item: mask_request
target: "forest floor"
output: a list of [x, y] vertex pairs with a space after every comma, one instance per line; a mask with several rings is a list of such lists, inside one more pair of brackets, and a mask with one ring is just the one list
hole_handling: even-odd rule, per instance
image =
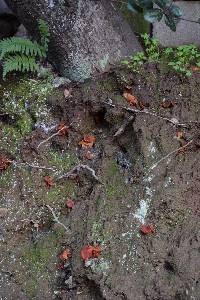
[[0, 300], [66, 300], [70, 299], [75, 300], [196, 300], [200, 299], [200, 286], [199, 281], [200, 261], [199, 257], [200, 167], [199, 163], [200, 143], [200, 73], [196, 72], [188, 79], [160, 66], [146, 64], [139, 74], [133, 74], [123, 69], [116, 69], [109, 73], [79, 85], [65, 84], [56, 89], [47, 80], [31, 79], [23, 79], [2, 83], [0, 87], [0, 261]]

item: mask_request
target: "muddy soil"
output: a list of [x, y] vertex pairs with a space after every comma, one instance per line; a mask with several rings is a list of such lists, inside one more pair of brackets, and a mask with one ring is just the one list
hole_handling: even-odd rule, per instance
[[[21, 81], [9, 86], [1, 85], [1, 111], [5, 112], [0, 117], [1, 126], [0, 133], [1, 137], [0, 148], [1, 154], [14, 161], [7, 169], [1, 171], [0, 228], [0, 299], [5, 300], [25, 299], [90, 300], [104, 299], [109, 300], [200, 300], [199, 271], [199, 243], [200, 173], [199, 168], [200, 76], [197, 72], [190, 78], [183, 78], [159, 66], [146, 65], [140, 74], [132, 74], [123, 69], [117, 70], [80, 85], [63, 86], [56, 90], [45, 83], [32, 80]], [[146, 108], [135, 113], [127, 110], [132, 108], [122, 95], [127, 86]], [[99, 245], [102, 251], [100, 256], [84, 262], [80, 255], [81, 249], [87, 245]], [[87, 151], [78, 144], [88, 134], [97, 137], [94, 146], [89, 150], [92, 154], [92, 159], [88, 159]], [[92, 174], [90, 168], [75, 172], [75, 176], [68, 178], [64, 174], [80, 164], [84, 164], [94, 170], [98, 180]], [[46, 140], [56, 132], [61, 121], [70, 128], [68, 135], [54, 135], [51, 139]], [[66, 248], [73, 254], [69, 259], [63, 262], [58, 255]], [[141, 225], [152, 225], [155, 231], [146, 235], [141, 232]], [[47, 175], [53, 177], [53, 187], [48, 187], [43, 179]], [[70, 197], [75, 203], [74, 209], [67, 209], [66, 202]], [[71, 87], [72, 91], [69, 97], [63, 97], [63, 90]], [[163, 100], [172, 103], [169, 108], [163, 107]], [[56, 222], [50, 207], [62, 225]], [[187, 147], [175, 151], [183, 145]]]

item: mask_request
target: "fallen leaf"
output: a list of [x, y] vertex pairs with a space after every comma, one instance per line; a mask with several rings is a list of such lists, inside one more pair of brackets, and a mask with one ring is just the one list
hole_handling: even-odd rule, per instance
[[2, 156], [0, 156], [0, 170], [6, 170], [12, 162], [11, 160], [6, 157]]
[[63, 93], [65, 98], [67, 98], [71, 96], [72, 88], [68, 89], [65, 89]]
[[62, 264], [57, 264], [56, 268], [59, 270], [63, 270], [64, 268], [64, 263], [60, 263]]
[[173, 108], [175, 104], [173, 101], [169, 100], [163, 100], [161, 104], [162, 107], [165, 108]]
[[48, 187], [52, 187], [54, 185], [53, 181], [53, 177], [51, 176], [45, 176], [44, 179], [45, 182]]
[[180, 131], [177, 131], [176, 134], [176, 138], [179, 140], [184, 139], [184, 133]]
[[187, 150], [188, 152], [188, 148], [187, 147], [183, 147], [187, 144], [186, 140], [182, 139], [184, 140], [180, 140], [181, 147], [179, 149], [176, 154], [176, 155], [183, 154], [183, 156], [186, 152]]
[[130, 93], [132, 93], [132, 87], [128, 85], [127, 84], [124, 88], [124, 91]]
[[96, 245], [98, 246], [94, 246], [88, 245], [84, 247], [81, 251], [81, 256], [84, 261], [86, 261], [91, 258], [98, 258], [101, 253], [101, 249], [100, 246]]
[[149, 108], [149, 106], [150, 106], [148, 102], [140, 101], [138, 102], [140, 103], [138, 103], [141, 110], [146, 109], [144, 108]]
[[0, 208], [0, 218], [3, 217], [5, 217], [7, 214], [9, 210], [10, 209], [4, 208]]
[[70, 256], [71, 258], [71, 253], [69, 249], [65, 249], [59, 256], [60, 259], [63, 260], [68, 260], [69, 258]]
[[137, 97], [129, 93], [125, 92], [123, 94], [124, 99], [125, 97], [126, 99], [129, 103], [129, 104], [133, 106], [137, 106], [138, 104], [138, 102]]
[[200, 71], [200, 67], [195, 66], [191, 66], [190, 69], [190, 70], [195, 72], [196, 71]]
[[90, 160], [94, 159], [95, 156], [92, 152], [88, 151], [84, 153], [83, 156], [84, 158]]
[[66, 206], [71, 209], [75, 206], [75, 203], [72, 199], [68, 199], [66, 203]]
[[96, 140], [96, 137], [92, 135], [85, 135], [82, 141], [78, 142], [80, 143], [78, 144], [82, 146], [82, 148], [92, 148]]
[[65, 124], [66, 123], [61, 122], [58, 126], [58, 135], [61, 136], [68, 135], [70, 130], [69, 129]]
[[155, 232], [155, 229], [153, 225], [143, 225], [140, 227], [140, 231], [144, 234], [150, 234]]

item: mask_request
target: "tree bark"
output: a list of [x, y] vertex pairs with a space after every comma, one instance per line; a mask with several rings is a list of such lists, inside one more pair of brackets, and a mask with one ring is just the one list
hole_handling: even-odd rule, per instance
[[112, 1], [104, 0], [12, 0], [5, 0], [9, 6], [19, 18], [22, 23], [34, 38], [37, 34], [37, 22], [39, 18], [48, 22], [50, 32], [49, 59], [54, 65], [60, 74], [76, 81], [81, 81], [98, 72], [103, 72], [109, 69], [110, 65], [115, 64], [125, 57], [137, 51], [141, 51], [141, 47], [130, 27], [126, 24], [118, 12], [113, 5]]

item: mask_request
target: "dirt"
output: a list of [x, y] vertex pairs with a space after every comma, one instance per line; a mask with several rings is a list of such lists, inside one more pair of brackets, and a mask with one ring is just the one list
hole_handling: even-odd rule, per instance
[[[29, 81], [12, 83], [12, 87], [1, 85], [1, 109], [9, 114], [0, 116], [1, 126], [1, 138], [0, 149], [2, 154], [16, 161], [5, 170], [1, 171], [0, 228], [0, 300], [24, 299], [93, 300], [103, 299], [110, 300], [196, 300], [200, 298], [199, 274], [199, 211], [200, 205], [199, 142], [199, 121], [200, 76], [197, 72], [190, 78], [184, 78], [159, 66], [146, 65], [140, 74], [132, 74], [123, 69], [119, 69], [78, 86], [71, 84], [72, 95], [65, 99], [62, 91], [71, 87], [63, 85], [60, 89], [44, 88], [47, 83], [40, 81]], [[154, 115], [141, 111], [134, 114], [121, 107], [131, 108], [122, 95], [127, 85], [132, 87], [134, 95], [141, 101], [149, 105], [148, 111]], [[85, 263], [80, 256], [81, 249], [88, 244], [101, 246], [102, 251], [100, 256]], [[95, 145], [90, 150], [94, 156], [91, 161], [84, 157], [87, 150], [81, 148], [79, 144], [85, 134], [94, 135], [96, 139]], [[95, 179], [88, 170], [77, 172], [74, 178], [61, 177], [79, 164], [84, 164], [93, 169], [99, 180]], [[65, 136], [56, 135], [37, 148], [40, 143], [56, 132], [61, 121], [71, 128], [69, 134]], [[174, 151], [183, 145], [177, 137], [177, 132], [183, 132], [185, 144], [193, 140], [183, 151]], [[156, 232], [145, 235], [140, 232], [141, 225], [153, 225]], [[73, 255], [64, 263], [60, 260], [59, 255], [66, 247]], [[43, 178], [48, 175], [52, 176], [54, 181], [53, 187], [48, 188]], [[70, 197], [76, 203], [72, 210], [66, 209], [66, 202]], [[47, 205], [51, 207], [60, 221], [70, 232], [56, 222]], [[162, 108], [162, 100], [173, 101], [173, 108]], [[186, 126], [176, 126], [168, 120], [185, 124]], [[120, 127], [123, 133], [114, 137]], [[8, 107], [8, 103], [13, 102], [12, 107]], [[27, 94], [22, 97], [22, 91]]]

